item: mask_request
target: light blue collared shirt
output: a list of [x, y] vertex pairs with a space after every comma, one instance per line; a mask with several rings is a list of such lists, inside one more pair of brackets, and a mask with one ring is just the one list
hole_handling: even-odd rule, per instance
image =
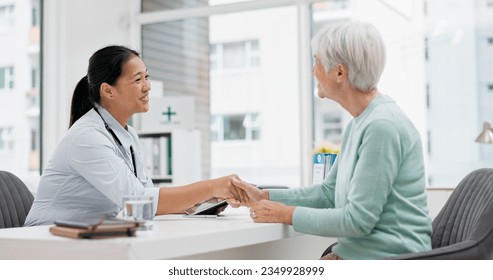
[[[141, 146], [135, 130], [129, 125], [126, 131], [107, 110], [97, 105], [98, 110], [101, 116], [93, 109], [76, 121], [58, 145], [40, 180], [35, 200], [25, 222], [25, 226], [43, 225], [52, 224], [57, 220], [83, 221], [96, 219], [102, 217], [115, 217], [122, 209], [122, 201], [123, 195], [132, 194], [143, 194], [153, 197], [154, 212], [156, 214], [159, 194], [159, 188], [154, 187], [152, 181], [144, 173]], [[104, 126], [103, 118], [116, 135], [122, 144], [121, 147]], [[138, 179], [134, 174], [130, 147], [134, 149]]]

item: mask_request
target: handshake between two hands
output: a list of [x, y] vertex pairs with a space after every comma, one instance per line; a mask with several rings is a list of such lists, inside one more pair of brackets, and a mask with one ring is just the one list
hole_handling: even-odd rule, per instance
[[228, 204], [235, 208], [242, 206], [250, 207], [250, 216], [254, 222], [292, 224], [292, 218], [295, 207], [286, 205], [281, 203], [269, 200], [269, 192], [261, 189], [254, 185], [241, 180], [238, 175], [231, 175], [218, 179], [226, 179], [225, 184], [221, 184], [223, 186], [217, 196], [227, 200]]

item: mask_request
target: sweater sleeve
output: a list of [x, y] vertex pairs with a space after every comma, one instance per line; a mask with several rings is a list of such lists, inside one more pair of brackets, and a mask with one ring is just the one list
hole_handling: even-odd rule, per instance
[[309, 207], [314, 208], [334, 208], [334, 194], [337, 169], [337, 159], [330, 171], [325, 181], [321, 184], [317, 184], [310, 187], [285, 190], [269, 190], [269, 196], [270, 200], [281, 202], [288, 205]]
[[354, 145], [359, 144], [356, 157], [352, 161], [353, 170], [348, 186], [336, 186], [344, 189], [345, 201], [340, 208], [330, 209], [316, 209], [305, 207], [296, 207], [293, 216], [293, 224], [296, 231], [319, 235], [337, 237], [353, 237], [366, 235], [372, 231], [380, 217], [395, 180], [402, 157], [399, 130], [394, 124], [387, 120], [377, 120], [369, 124], [358, 139], [347, 139]]

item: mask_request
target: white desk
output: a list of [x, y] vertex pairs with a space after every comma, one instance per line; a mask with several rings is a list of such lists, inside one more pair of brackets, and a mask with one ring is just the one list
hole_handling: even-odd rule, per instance
[[[187, 218], [182, 215], [173, 215], [159, 216], [155, 218], [152, 231], [138, 231], [136, 237], [93, 240], [73, 239], [51, 235], [48, 230], [49, 226], [43, 226], [24, 228], [0, 229], [0, 259], [188, 259], [311, 259], [317, 259], [325, 248], [335, 240], [296, 233], [291, 226], [279, 224], [258, 224], [251, 222], [246, 208], [234, 209], [227, 208], [222, 217], [216, 218]], [[313, 248], [308, 254], [300, 254], [300, 248], [304, 249]]]

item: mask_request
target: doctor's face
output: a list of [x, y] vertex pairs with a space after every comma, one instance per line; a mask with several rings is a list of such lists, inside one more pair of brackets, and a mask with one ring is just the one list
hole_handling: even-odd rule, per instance
[[127, 112], [131, 115], [135, 113], [147, 112], [149, 108], [149, 94], [151, 87], [149, 80], [149, 76], [145, 65], [141, 58], [137, 56], [133, 56], [123, 65], [122, 73], [114, 86], [118, 95], [117, 103], [120, 110]]

